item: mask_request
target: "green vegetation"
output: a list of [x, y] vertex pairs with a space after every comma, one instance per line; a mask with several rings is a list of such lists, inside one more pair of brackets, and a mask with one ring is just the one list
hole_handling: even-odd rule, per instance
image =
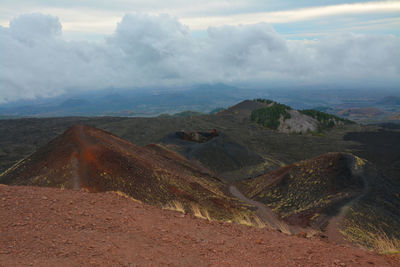
[[299, 112], [303, 114], [314, 118], [320, 122], [321, 126], [321, 128], [333, 128], [339, 122], [341, 122], [345, 124], [354, 124], [354, 122], [350, 121], [351, 120], [341, 118], [334, 115], [330, 114], [320, 111], [311, 109], [306, 109], [308, 110], [299, 110]]
[[[279, 103], [272, 102], [270, 103], [275, 103], [271, 106], [262, 108], [252, 111], [251, 116], [251, 121], [255, 122], [269, 128], [277, 130], [276, 129], [279, 127], [280, 123], [280, 119], [282, 115], [284, 120], [288, 119], [292, 116], [286, 111], [292, 109], [290, 107]], [[265, 100], [264, 104], [271, 100]], [[261, 102], [261, 99], [256, 101]]]

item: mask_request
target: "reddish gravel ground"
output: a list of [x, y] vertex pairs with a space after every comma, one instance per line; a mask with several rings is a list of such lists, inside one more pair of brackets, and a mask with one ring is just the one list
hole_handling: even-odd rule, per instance
[[34, 187], [0, 186], [0, 266], [77, 266], [116, 265], [123, 266], [210, 266], [375, 266], [400, 266], [400, 261], [398, 257], [381, 256], [361, 249], [340, 246], [317, 239], [308, 239], [286, 235], [276, 231], [218, 222], [210, 222], [187, 215], [137, 203], [114, 193], [90, 193], [79, 191]]

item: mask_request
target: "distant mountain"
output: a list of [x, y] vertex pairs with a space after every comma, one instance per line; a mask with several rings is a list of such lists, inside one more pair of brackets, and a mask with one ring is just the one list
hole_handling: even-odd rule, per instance
[[113, 93], [99, 92], [87, 92], [83, 94], [67, 97], [63, 101], [61, 97], [45, 99], [31, 103], [25, 101], [22, 105], [6, 105], [0, 106], [0, 116], [31, 116], [44, 117], [67, 116], [101, 116], [105, 115], [122, 116], [136, 116], [143, 115], [147, 116], [151, 115], [156, 116], [163, 113], [168, 113], [172, 114], [188, 110], [196, 111], [207, 112], [219, 107], [223, 107], [231, 105], [250, 96], [252, 94], [249, 90], [245, 90], [223, 84], [214, 84], [210, 85], [199, 85], [183, 90], [159, 90], [153, 89], [143, 90], [109, 90]]
[[[395, 112], [399, 113], [400, 109], [398, 91], [392, 90], [344, 89], [340, 88], [275, 88], [272, 84], [264, 87], [242, 88], [220, 83], [214, 84], [201, 84], [178, 88], [141, 88], [127, 89], [109, 88], [79, 93], [68, 93], [55, 97], [34, 99], [0, 104], [0, 118], [15, 117], [32, 117], [99, 116], [157, 116], [161, 114], [173, 114], [189, 110], [204, 113], [208, 113], [218, 108], [227, 108], [245, 99], [262, 98], [269, 98], [298, 110], [312, 109], [333, 114], [345, 109], [369, 108], [374, 107], [387, 113]], [[378, 115], [372, 118], [354, 117], [357, 121], [369, 123], [385, 122], [387, 116]]]
[[89, 101], [81, 99], [72, 98], [64, 101], [59, 105], [59, 107], [72, 108], [87, 105], [90, 103]]

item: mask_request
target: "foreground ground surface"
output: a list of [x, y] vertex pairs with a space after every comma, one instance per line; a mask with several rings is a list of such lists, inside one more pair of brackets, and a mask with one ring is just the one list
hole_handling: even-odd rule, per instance
[[244, 226], [225, 223], [211, 222], [175, 212], [163, 210], [139, 203], [114, 193], [95, 193], [47, 188], [10, 186], [0, 186], [0, 265], [8, 266], [33, 264], [37, 266], [116, 265], [134, 266], [151, 265], [194, 266], [358, 266], [398, 266], [400, 262], [399, 257], [389, 256], [381, 256], [371, 252], [354, 248], [340, 246], [317, 239], [309, 239], [293, 236], [289, 236], [273, 230], [251, 228]]

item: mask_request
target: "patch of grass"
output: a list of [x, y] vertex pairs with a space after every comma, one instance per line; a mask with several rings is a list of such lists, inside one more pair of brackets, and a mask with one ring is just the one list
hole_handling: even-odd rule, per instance
[[253, 215], [243, 214], [239, 214], [234, 217], [234, 222], [244, 225], [254, 227], [260, 228], [264, 228], [266, 226], [257, 216]]
[[283, 233], [288, 234], [286, 235], [290, 235], [293, 233], [290, 230], [289, 226], [287, 225], [289, 224], [279, 222], [277, 226], [277, 229], [281, 231]]
[[192, 214], [196, 217], [209, 220], [210, 222], [211, 220], [211, 218], [207, 210], [205, 209], [201, 209], [198, 204], [192, 203], [190, 204], [191, 208]]
[[[183, 213], [189, 213], [193, 214], [196, 218], [204, 219], [210, 221], [218, 221], [222, 222], [235, 223], [252, 227], [262, 228], [266, 226], [261, 220], [260, 218], [253, 213], [245, 209], [241, 212], [234, 213], [231, 219], [227, 219], [215, 218], [210, 215], [207, 209], [203, 208], [198, 204], [193, 202], [189, 204], [181, 202], [177, 200], [174, 200], [161, 207], [162, 209], [175, 211]], [[282, 227], [281, 231], [283, 232], [286, 230]]]
[[378, 231], [376, 235], [375, 241], [375, 245], [374, 247], [377, 252], [384, 254], [399, 254], [400, 252], [400, 240], [393, 237], [389, 237], [386, 233], [382, 231]]
[[381, 254], [400, 254], [400, 240], [393, 236], [389, 236], [386, 232], [381, 229], [376, 229], [373, 231], [367, 231], [361, 226], [355, 225], [351, 227], [347, 227], [345, 230], [341, 230], [341, 232], [350, 242], [356, 243], [373, 250]]
[[143, 204], [143, 202], [132, 197], [120, 191], [111, 191], [111, 192], [116, 194], [121, 197], [132, 200], [135, 202], [142, 204]]
[[179, 212], [184, 213], [185, 213], [185, 211], [184, 207], [182, 203], [176, 200], [174, 200], [170, 202], [162, 207], [162, 209], [170, 210]]

